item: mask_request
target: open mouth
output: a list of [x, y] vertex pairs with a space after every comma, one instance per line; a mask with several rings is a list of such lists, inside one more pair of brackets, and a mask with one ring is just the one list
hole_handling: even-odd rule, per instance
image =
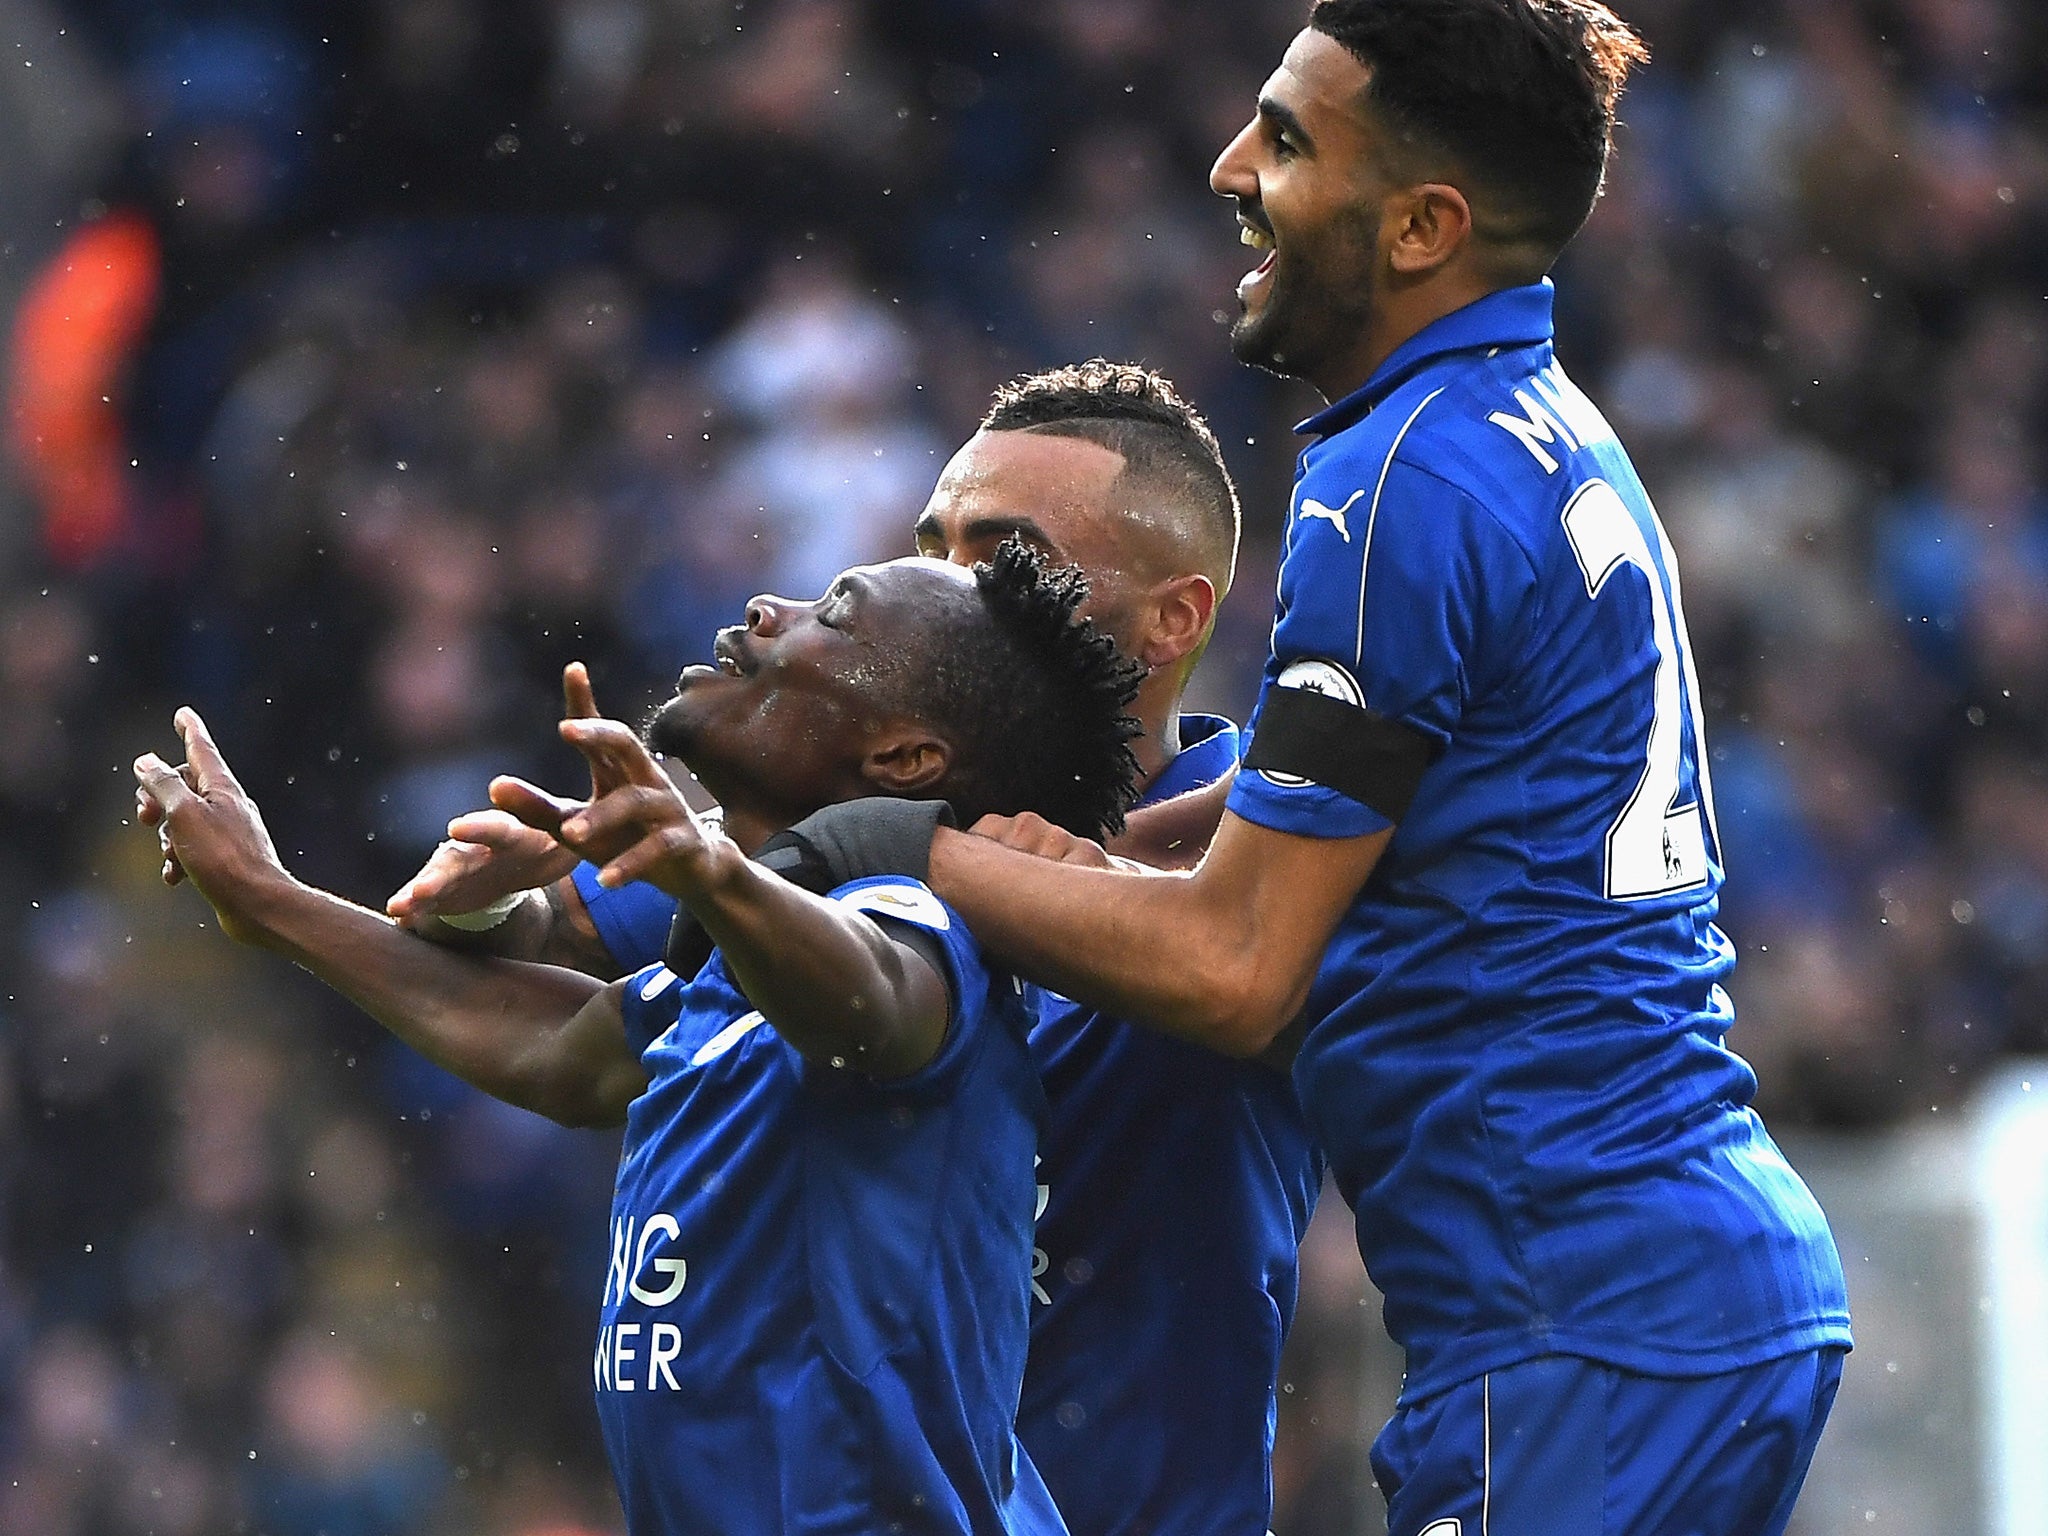
[[730, 676], [743, 676], [750, 670], [745, 663], [741, 647], [744, 630], [742, 626], [733, 626], [719, 631], [714, 640], [712, 650], [714, 665], [718, 671]]
[[679, 686], [685, 686], [692, 681], [715, 675], [742, 677], [750, 674], [752, 670], [743, 650], [745, 626], [731, 626], [718, 632], [712, 647], [713, 660], [709, 663], [694, 663], [685, 668], [679, 679]]
[[1251, 289], [1260, 282], [1271, 272], [1277, 257], [1276, 240], [1273, 232], [1262, 216], [1256, 216], [1241, 207], [1237, 214], [1241, 244], [1253, 250], [1264, 253], [1260, 264], [1245, 274], [1238, 287], [1238, 294], [1241, 301], [1247, 298]]

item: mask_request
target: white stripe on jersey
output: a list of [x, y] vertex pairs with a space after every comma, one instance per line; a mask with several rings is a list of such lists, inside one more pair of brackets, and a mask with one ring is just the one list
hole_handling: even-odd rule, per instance
[[1395, 456], [1405, 436], [1421, 413], [1444, 389], [1440, 386], [1421, 401], [1396, 433], [1390, 445], [1376, 484], [1361, 541], [1362, 545], [1354, 667], [1362, 670], [1363, 660], [1364, 612], [1366, 573], [1369, 563], [1373, 534], [1382, 494]]

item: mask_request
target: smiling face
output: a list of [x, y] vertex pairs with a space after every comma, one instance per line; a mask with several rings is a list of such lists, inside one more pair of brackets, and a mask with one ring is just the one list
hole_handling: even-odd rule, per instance
[[1365, 96], [1369, 71], [1346, 48], [1322, 33], [1305, 29], [1290, 44], [1279, 67], [1263, 86], [1256, 115], [1220, 155], [1210, 175], [1212, 190], [1236, 200], [1243, 239], [1264, 258], [1238, 285], [1242, 313], [1231, 329], [1232, 350], [1244, 362], [1308, 381], [1332, 399], [1363, 381], [1380, 286], [1383, 201], [1402, 186], [1390, 137], [1373, 121]]
[[952, 748], [906, 708], [906, 679], [926, 650], [925, 638], [935, 628], [979, 607], [973, 579], [967, 570], [926, 559], [906, 559], [847, 571], [816, 601], [801, 602], [763, 594], [748, 603], [744, 623], [720, 631], [713, 645], [714, 664], [689, 666], [680, 677], [676, 696], [658, 708], [645, 733], [652, 749], [682, 759], [729, 812], [783, 827], [825, 805], [877, 791], [923, 788], [943, 776]]

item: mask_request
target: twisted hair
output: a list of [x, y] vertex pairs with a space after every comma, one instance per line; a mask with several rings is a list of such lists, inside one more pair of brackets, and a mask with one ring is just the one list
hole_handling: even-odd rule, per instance
[[1144, 676], [1143, 666], [1122, 656], [1114, 642], [1078, 613], [1088, 591], [1086, 579], [1073, 567], [1049, 568], [1037, 552], [1012, 537], [973, 570], [982, 608], [992, 623], [972, 625], [946, 637], [946, 653], [933, 659], [918, 683], [924, 716], [952, 727], [960, 749], [945, 780], [945, 793], [962, 827], [987, 814], [1012, 814], [1029, 810], [1082, 837], [1099, 838], [1122, 830], [1124, 813], [1136, 798], [1138, 766], [1129, 745], [1141, 727], [1126, 711]]

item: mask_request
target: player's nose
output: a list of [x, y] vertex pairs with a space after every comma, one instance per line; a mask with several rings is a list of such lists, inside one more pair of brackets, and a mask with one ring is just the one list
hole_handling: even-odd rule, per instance
[[1258, 132], [1258, 120], [1254, 118], [1248, 122], [1220, 152], [1209, 173], [1209, 185], [1216, 195], [1254, 202], [1258, 195], [1258, 184], [1250, 153]]
[[745, 613], [746, 628], [751, 635], [765, 638], [778, 634], [787, 628], [791, 617], [802, 605], [772, 594], [758, 594], [747, 602]]

